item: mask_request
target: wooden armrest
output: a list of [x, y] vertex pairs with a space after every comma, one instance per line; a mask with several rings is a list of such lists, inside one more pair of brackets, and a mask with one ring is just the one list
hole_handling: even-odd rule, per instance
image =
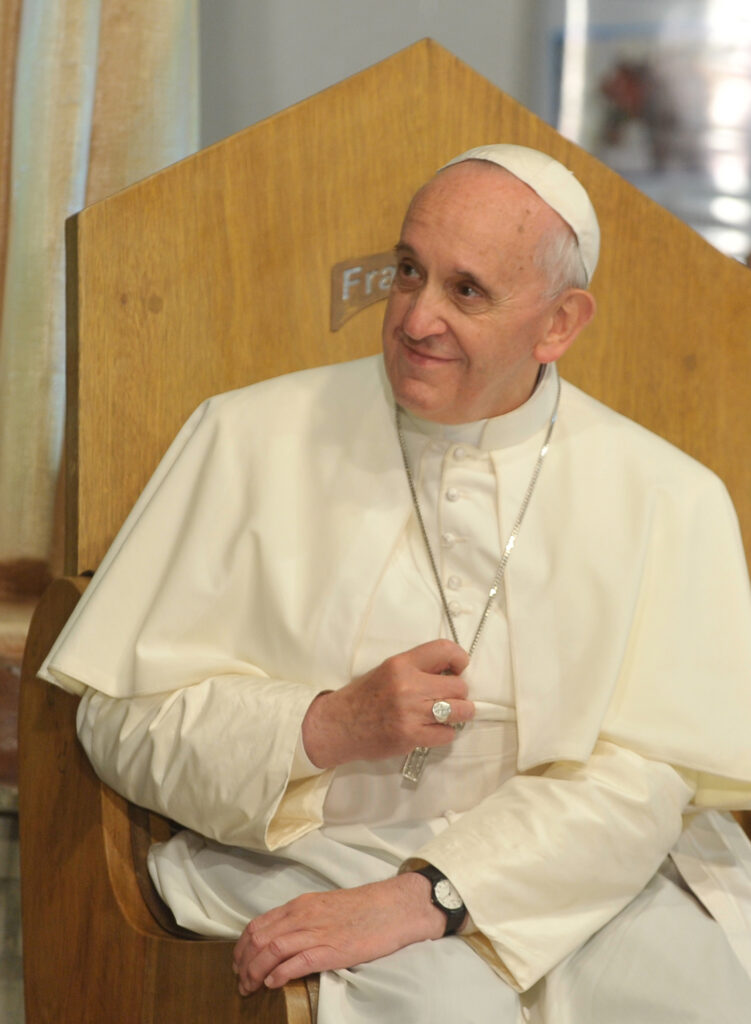
[[26, 1024], [46, 1024], [50, 1021], [95, 1024], [119, 1020], [132, 1024], [174, 1021], [191, 1024], [219, 1019], [224, 1024], [311, 1024], [315, 1010], [304, 979], [244, 1000], [237, 993], [231, 967], [232, 942], [210, 940], [192, 941], [169, 933], [155, 918], [142, 898], [133, 857], [130, 805], [97, 778], [76, 738], [75, 724], [77, 698], [36, 678], [40, 665], [86, 585], [87, 580], [67, 578], [56, 580], [43, 596], [31, 622], [22, 671], [19, 734], [19, 809]]

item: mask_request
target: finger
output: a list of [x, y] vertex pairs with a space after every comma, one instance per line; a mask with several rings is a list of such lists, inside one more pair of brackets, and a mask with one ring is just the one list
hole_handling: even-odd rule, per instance
[[254, 955], [277, 935], [291, 930], [289, 926], [285, 924], [285, 920], [289, 915], [289, 903], [270, 910], [250, 921], [235, 945], [233, 953], [233, 966], [238, 967], [251, 949]]
[[458, 645], [452, 641], [445, 639], [441, 639], [427, 642], [404, 652], [413, 666], [424, 672], [436, 674], [447, 671], [454, 675], [460, 675], [469, 663], [469, 658], [466, 652]]
[[331, 894], [309, 893], [297, 897], [260, 915], [249, 922], [235, 946], [233, 957], [233, 967], [246, 994], [259, 988], [265, 977], [278, 963], [299, 952], [307, 946], [312, 946], [316, 940], [310, 930], [311, 919], [315, 919], [319, 913], [312, 908], [318, 906], [322, 897]]
[[474, 702], [459, 700], [451, 700], [452, 709], [449, 718], [445, 724], [436, 723], [431, 711], [426, 717], [427, 721], [419, 732], [415, 736], [415, 743], [420, 746], [435, 747], [447, 746], [454, 742], [460, 731], [454, 727], [463, 724], [473, 719], [475, 712]]
[[289, 981], [336, 967], [340, 966], [331, 947], [325, 946], [304, 950], [284, 961], [265, 977], [264, 985], [269, 988], [281, 988]]
[[257, 991], [264, 983], [266, 978], [289, 959], [297, 956], [314, 945], [316, 941], [310, 931], [300, 931], [278, 937], [272, 940], [265, 945], [256, 947], [251, 943], [246, 949], [237, 966], [238, 988], [243, 995]]
[[[443, 722], [437, 723], [442, 726], [452, 726], [465, 723], [471, 720], [475, 714], [475, 707], [474, 702], [464, 699], [460, 699], [443, 697], [438, 699], [444, 701], [450, 706], [450, 712], [448, 718]], [[431, 724], [437, 722], [433, 713], [431, 704], [430, 715]]]
[[283, 987], [288, 981], [340, 966], [341, 955], [337, 957], [332, 947], [323, 946], [303, 950], [280, 963], [263, 978], [262, 982], [239, 980], [238, 989], [242, 996], [247, 996], [258, 990], [262, 985], [274, 989]]
[[233, 970], [237, 977], [238, 985], [241, 994], [246, 995], [260, 988], [266, 976], [277, 967], [283, 956], [277, 944], [272, 942], [261, 948], [256, 948], [250, 943], [246, 945], [241, 955], [234, 958], [233, 963]]
[[443, 699], [447, 700], [455, 698], [466, 699], [468, 692], [468, 686], [464, 679], [458, 675], [442, 673], [438, 676], [424, 674], [421, 680], [421, 685], [429, 684], [430, 692], [432, 696], [431, 707], [434, 701]]

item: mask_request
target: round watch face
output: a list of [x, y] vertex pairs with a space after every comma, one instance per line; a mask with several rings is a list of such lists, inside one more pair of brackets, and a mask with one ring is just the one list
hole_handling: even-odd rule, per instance
[[446, 879], [442, 879], [435, 884], [434, 889], [435, 896], [440, 905], [448, 910], [456, 910], [462, 907], [463, 903], [459, 895], [450, 882]]

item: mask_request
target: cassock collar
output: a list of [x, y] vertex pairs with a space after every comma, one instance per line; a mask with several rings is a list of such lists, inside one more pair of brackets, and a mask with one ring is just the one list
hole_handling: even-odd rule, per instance
[[486, 451], [493, 451], [520, 444], [539, 431], [549, 420], [555, 404], [557, 389], [557, 371], [554, 362], [543, 366], [536, 387], [529, 399], [521, 406], [504, 415], [464, 424], [443, 424], [425, 420], [405, 410], [403, 414], [405, 426], [410, 433], [416, 432], [429, 439], [443, 441], [447, 444], [465, 444]]

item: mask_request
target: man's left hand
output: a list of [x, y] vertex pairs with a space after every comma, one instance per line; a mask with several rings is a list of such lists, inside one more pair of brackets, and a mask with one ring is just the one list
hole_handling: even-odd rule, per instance
[[289, 980], [324, 970], [349, 967], [384, 956], [412, 943], [443, 936], [446, 922], [444, 914], [430, 901], [430, 883], [422, 875], [408, 872], [387, 880], [349, 889], [305, 894], [252, 920], [245, 929], [235, 948], [233, 962], [241, 996], [247, 996], [265, 984], [269, 988], [281, 987]]

